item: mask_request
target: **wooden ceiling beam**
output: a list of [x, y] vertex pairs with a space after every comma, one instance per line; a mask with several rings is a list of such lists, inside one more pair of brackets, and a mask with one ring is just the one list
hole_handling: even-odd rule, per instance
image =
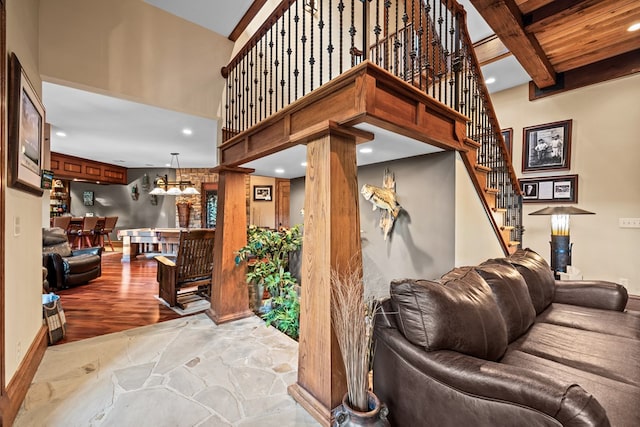
[[531, 81], [529, 85], [529, 101], [533, 100], [602, 82], [640, 72], [640, 48], [626, 53], [594, 63], [558, 74], [558, 83], [552, 87], [541, 89], [535, 86]]
[[481, 67], [499, 60], [511, 55], [511, 53], [497, 35], [494, 34], [476, 42], [473, 45], [479, 64]]
[[538, 87], [543, 88], [554, 85], [556, 81], [556, 74], [549, 60], [535, 37], [525, 31], [522, 15], [514, 0], [470, 0], [473, 5], [506, 46], [517, 59]]

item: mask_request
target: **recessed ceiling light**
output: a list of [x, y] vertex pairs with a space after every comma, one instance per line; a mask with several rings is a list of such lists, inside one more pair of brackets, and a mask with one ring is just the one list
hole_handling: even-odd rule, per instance
[[286, 171], [285, 170], [281, 168], [277, 168], [276, 170], [275, 168], [275, 173], [280, 174], [282, 174]]
[[188, 128], [184, 128], [182, 131], [183, 134], [186, 135], [192, 135], [192, 130]]
[[170, 163], [166, 163], [165, 166], [167, 167], [171, 167], [171, 164]]
[[365, 154], [372, 153], [373, 149], [369, 147], [364, 147], [359, 150], [359, 152]]
[[307, 162], [303, 162], [302, 161], [301, 166], [306, 167], [307, 166]]
[[57, 136], [62, 137], [66, 137], [67, 135], [66, 133], [61, 131], [57, 131], [56, 134]]
[[490, 84], [495, 83], [496, 79], [494, 77], [490, 77], [485, 80], [486, 85], [487, 84]]
[[635, 23], [628, 27], [627, 31], [631, 32], [635, 31], [640, 30], [640, 21], [639, 23]]

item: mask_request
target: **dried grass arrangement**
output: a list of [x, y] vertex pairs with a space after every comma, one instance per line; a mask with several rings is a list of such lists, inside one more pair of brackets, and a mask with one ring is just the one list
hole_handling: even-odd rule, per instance
[[372, 356], [372, 344], [373, 320], [379, 304], [374, 298], [364, 299], [362, 279], [359, 269], [348, 268], [346, 273], [341, 273], [331, 269], [331, 320], [341, 352], [346, 374], [348, 402], [354, 409], [361, 411], [369, 411], [368, 391], [369, 387], [369, 374]]

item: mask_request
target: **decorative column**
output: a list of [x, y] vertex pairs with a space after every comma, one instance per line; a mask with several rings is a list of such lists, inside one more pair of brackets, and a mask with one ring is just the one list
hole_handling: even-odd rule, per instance
[[297, 383], [289, 387], [289, 394], [323, 425], [330, 426], [332, 409], [339, 405], [346, 391], [345, 374], [338, 344], [331, 325], [330, 276], [331, 269], [344, 270], [349, 266], [358, 268], [362, 266], [358, 199], [356, 153], [356, 137], [330, 123], [323, 129], [306, 138], [307, 146], [307, 162], [305, 187], [304, 222], [299, 351]]
[[212, 171], [219, 173], [218, 194], [218, 209], [214, 249], [214, 261], [213, 280], [211, 294], [211, 307], [206, 314], [217, 324], [228, 322], [253, 315], [249, 309], [248, 292], [246, 281], [246, 265], [235, 266], [235, 252], [247, 244], [246, 197], [245, 177], [254, 169], [223, 166], [219, 166]]

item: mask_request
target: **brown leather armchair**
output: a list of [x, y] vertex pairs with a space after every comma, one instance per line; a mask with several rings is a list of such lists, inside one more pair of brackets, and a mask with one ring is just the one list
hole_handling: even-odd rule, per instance
[[71, 250], [67, 237], [66, 231], [61, 228], [54, 227], [52, 228], [43, 228], [43, 266], [48, 269], [47, 280], [51, 288], [61, 289], [86, 283], [96, 278], [101, 276], [101, 258], [102, 248], [98, 247]]

